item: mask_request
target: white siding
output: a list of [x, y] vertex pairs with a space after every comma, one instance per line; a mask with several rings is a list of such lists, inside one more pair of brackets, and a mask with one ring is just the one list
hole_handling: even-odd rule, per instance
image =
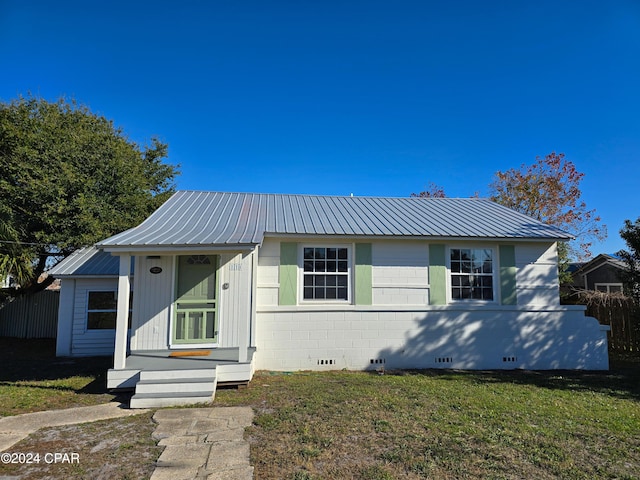
[[[151, 350], [168, 348], [170, 310], [174, 295], [173, 287], [175, 256], [146, 256], [136, 256], [135, 274], [133, 290], [133, 308], [131, 350]], [[163, 269], [160, 273], [153, 275], [150, 271], [154, 266]]]
[[552, 306], [559, 305], [559, 288], [557, 268], [557, 252], [555, 243], [550, 245], [543, 243], [533, 243], [529, 244], [517, 244], [515, 250], [517, 271], [516, 276], [516, 284], [518, 305], [524, 306], [528, 305], [535, 306]]
[[[220, 335], [219, 340], [219, 347], [236, 347], [240, 344], [239, 331], [245, 331], [249, 336], [248, 327], [250, 322], [251, 308], [251, 295], [252, 291], [251, 284], [252, 271], [251, 254], [245, 253], [229, 253], [220, 255], [219, 287], [220, 299], [218, 310]], [[241, 323], [246, 327], [242, 330], [240, 329]], [[224, 288], [226, 283], [229, 288]]]
[[73, 320], [71, 350], [71, 355], [76, 356], [90, 356], [113, 355], [115, 342], [115, 329], [105, 330], [87, 330], [87, 316], [88, 292], [93, 291], [117, 291], [117, 279], [76, 279], [75, 295], [73, 309]]
[[257, 305], [278, 305], [279, 272], [280, 252], [280, 242], [275, 239], [271, 239], [267, 238], [259, 249], [258, 254], [257, 285]]
[[[175, 284], [175, 256], [139, 256], [136, 260], [136, 273], [134, 281], [133, 328], [131, 350], [152, 350], [169, 348], [170, 333]], [[244, 330], [247, 336], [250, 323], [252, 290], [251, 283], [252, 272], [251, 253], [219, 253], [218, 288], [218, 328], [219, 334], [218, 347], [235, 347], [239, 345], [239, 322], [246, 322]], [[151, 267], [160, 267], [163, 272], [156, 274], [150, 273]], [[228, 288], [223, 288], [227, 284]]]
[[428, 244], [424, 242], [400, 242], [389, 241], [373, 243], [372, 248], [372, 297], [374, 305], [418, 305], [423, 306], [428, 304], [429, 293], [428, 276]]

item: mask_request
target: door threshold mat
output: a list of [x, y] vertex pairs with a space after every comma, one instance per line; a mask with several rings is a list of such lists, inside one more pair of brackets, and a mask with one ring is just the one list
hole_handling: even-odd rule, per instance
[[175, 351], [170, 353], [168, 357], [180, 357], [201, 356], [208, 356], [212, 353], [211, 352], [210, 350], [196, 350], [192, 351]]

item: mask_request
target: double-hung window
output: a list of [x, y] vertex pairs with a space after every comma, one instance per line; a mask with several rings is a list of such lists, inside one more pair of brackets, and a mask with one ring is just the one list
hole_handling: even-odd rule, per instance
[[[117, 312], [117, 291], [88, 291], [87, 316], [87, 329], [92, 330], [96, 330], [115, 329]], [[128, 328], [131, 328], [131, 308], [133, 295], [130, 295], [129, 315], [128, 322]]]
[[494, 300], [494, 276], [495, 266], [493, 249], [450, 248], [450, 257], [451, 295], [452, 300], [477, 300], [490, 301]]
[[303, 247], [303, 300], [349, 300], [349, 249], [345, 247]]

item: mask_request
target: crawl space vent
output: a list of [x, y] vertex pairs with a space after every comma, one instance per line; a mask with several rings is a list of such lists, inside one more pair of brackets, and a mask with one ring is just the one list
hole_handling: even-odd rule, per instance
[[435, 359], [435, 363], [441, 364], [444, 363], [452, 363], [452, 357], [436, 357]]
[[502, 360], [504, 364], [505, 363], [512, 363], [517, 362], [517, 357], [513, 356], [504, 356]]
[[335, 359], [321, 359], [317, 360], [317, 365], [335, 365], [336, 362]]

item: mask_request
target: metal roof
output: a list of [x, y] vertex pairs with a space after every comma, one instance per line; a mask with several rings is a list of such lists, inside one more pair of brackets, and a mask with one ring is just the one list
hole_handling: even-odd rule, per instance
[[231, 247], [259, 245], [267, 235], [340, 235], [374, 237], [430, 237], [460, 239], [538, 239], [567, 240], [573, 237], [568, 233], [485, 199], [473, 198], [425, 198], [411, 197], [399, 198], [236, 193], [190, 191], [179, 191], [174, 195], [140, 225], [98, 243], [98, 247], [112, 249], [195, 246]]
[[58, 277], [73, 277], [110, 276], [118, 276], [119, 272], [119, 258], [107, 252], [100, 250], [95, 247], [87, 247], [75, 251], [69, 256], [53, 267], [48, 273], [53, 276]]

